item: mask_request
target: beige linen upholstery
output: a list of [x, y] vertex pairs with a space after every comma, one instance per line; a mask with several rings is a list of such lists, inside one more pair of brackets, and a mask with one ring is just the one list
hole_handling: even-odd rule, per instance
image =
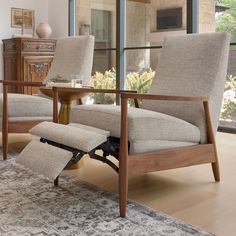
[[[9, 117], [28, 117], [35, 116], [33, 117], [42, 116], [47, 116], [52, 117], [52, 112], [53, 106], [51, 100], [37, 96], [28, 95], [22, 94], [17, 94], [11, 93], [9, 94], [8, 95], [8, 113]], [[2, 116], [2, 95], [1, 93], [0, 100], [0, 116]]]
[[[177, 118], [156, 112], [151, 111], [142, 109], [129, 108], [128, 115], [129, 136], [129, 140], [131, 143], [131, 151], [136, 152], [138, 151], [134, 148], [138, 146], [132, 144], [136, 140], [146, 140], [148, 137], [148, 140], [163, 140], [185, 142], [190, 142], [186, 146], [200, 143], [200, 133], [199, 129], [195, 126], [187, 122]], [[121, 111], [119, 106], [107, 105], [81, 105], [73, 108], [71, 114], [71, 121], [75, 123], [79, 123], [90, 126], [108, 130], [111, 132], [111, 136], [116, 137], [120, 137], [120, 113]], [[167, 146], [176, 146], [176, 143], [172, 142], [173, 145], [168, 144]], [[95, 117], [97, 119], [91, 119]], [[162, 149], [164, 144], [162, 143]]]
[[74, 36], [76, 37], [62, 38], [57, 41], [56, 50], [53, 62], [49, 72], [44, 82], [45, 83], [50, 82], [50, 80], [58, 76], [60, 76], [65, 79], [69, 81], [71, 80], [71, 75], [78, 75], [83, 76], [83, 85], [89, 85], [90, 83], [92, 67], [93, 60], [94, 38], [93, 36]]
[[[166, 37], [163, 47], [163, 52], [158, 65], [156, 75], [149, 91], [149, 93], [153, 93], [166, 95], [189, 96], [205, 96], [209, 98], [209, 104], [214, 132], [216, 132], [218, 124], [223, 95], [224, 85], [226, 77], [228, 58], [228, 51], [230, 39], [230, 35], [226, 33], [211, 33], [205, 34]], [[142, 108], [159, 112], [174, 116], [187, 121], [198, 127], [201, 132], [201, 143], [207, 143], [203, 105], [201, 103], [156, 101], [148, 101], [144, 101]]]
[[175, 148], [186, 147], [195, 145], [198, 143], [186, 142], [175, 141], [157, 140], [133, 140], [130, 144], [130, 153], [143, 153], [155, 151], [160, 150]]
[[89, 152], [103, 143], [107, 140], [107, 136], [109, 136], [109, 132], [105, 135], [101, 133], [92, 131], [91, 129], [89, 130], [84, 127], [78, 127], [66, 125], [58, 124], [51, 122], [46, 122], [46, 121], [39, 124], [32, 128], [29, 132], [32, 134], [60, 144], [63, 144], [70, 147], [81, 150], [85, 152]]
[[[214, 131], [216, 131], [220, 112], [227, 69], [228, 56], [230, 37], [228, 33], [210, 33], [208, 34], [196, 34], [180, 36], [170, 36], [165, 38], [161, 58], [156, 70], [156, 75], [148, 93], [163, 95], [190, 96], [208, 96]], [[143, 102], [141, 109], [133, 108], [129, 108], [128, 117], [128, 128], [131, 153], [138, 153], [161, 150], [165, 148], [189, 146], [200, 143], [207, 143], [205, 124], [205, 117], [202, 103], [190, 102], [154, 101], [148, 100]], [[79, 123], [103, 129], [110, 130], [112, 136], [119, 137], [120, 121], [120, 108], [111, 106], [89, 105], [87, 106], [78, 106], [73, 108], [71, 114], [71, 122]]]
[[96, 128], [89, 126], [84, 125], [76, 123], [72, 123], [68, 124], [68, 126], [78, 128], [89, 131], [94, 132], [98, 134], [100, 134], [106, 137], [106, 138], [110, 136], [110, 131], [103, 130], [98, 128]]
[[[8, 96], [8, 119], [9, 121], [13, 121], [40, 120], [52, 120], [53, 106], [52, 101], [48, 99], [37, 96], [26, 95], [24, 94], [19, 94], [9, 93]], [[0, 98], [0, 131], [2, 127], [2, 113], [3, 97], [1, 93]]]
[[16, 159], [17, 163], [26, 167], [38, 173], [39, 174], [41, 174], [50, 179], [55, 180], [59, 174], [60, 174], [67, 164], [71, 159], [73, 154], [71, 152], [61, 149], [55, 147], [50, 145], [39, 142], [40, 141], [33, 140], [26, 146], [24, 150], [20, 153]]

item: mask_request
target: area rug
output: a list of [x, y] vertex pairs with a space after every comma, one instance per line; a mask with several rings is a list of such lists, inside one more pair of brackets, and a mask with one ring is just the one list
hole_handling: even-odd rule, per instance
[[52, 182], [15, 163], [14, 158], [7, 161], [0, 161], [0, 236], [6, 236], [29, 235], [52, 236], [95, 235], [117, 235], [124, 236], [129, 235], [156, 236], [160, 235], [175, 236], [185, 236], [189, 235], [204, 236], [213, 235], [200, 229], [180, 221], [164, 214], [143, 206], [133, 201], [129, 201], [127, 207], [127, 217], [123, 219], [119, 217], [118, 195], [103, 190], [90, 184], [64, 174], [60, 178], [60, 187], [54, 187]]

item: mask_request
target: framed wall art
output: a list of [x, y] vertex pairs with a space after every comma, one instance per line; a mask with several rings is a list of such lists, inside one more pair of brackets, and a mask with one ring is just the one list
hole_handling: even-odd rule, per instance
[[12, 28], [16, 28], [33, 29], [34, 27], [34, 10], [25, 9], [17, 8], [11, 8], [11, 26]]

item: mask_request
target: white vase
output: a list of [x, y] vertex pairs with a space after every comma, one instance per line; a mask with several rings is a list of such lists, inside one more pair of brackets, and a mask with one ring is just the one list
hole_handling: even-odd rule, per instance
[[39, 38], [49, 38], [51, 35], [52, 34], [52, 30], [49, 24], [45, 22], [41, 23], [37, 26], [36, 32]]

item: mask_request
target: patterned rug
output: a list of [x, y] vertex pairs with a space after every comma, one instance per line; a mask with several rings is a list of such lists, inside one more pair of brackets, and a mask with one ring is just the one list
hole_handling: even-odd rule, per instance
[[54, 187], [52, 182], [41, 176], [37, 175], [31, 171], [15, 164], [14, 158], [8, 161], [0, 161], [0, 236], [6, 236], [29, 235], [52, 236], [95, 235], [117, 235], [124, 236], [129, 235], [156, 236], [160, 235], [177, 236], [185, 236], [189, 235], [204, 236], [213, 235], [200, 229], [158, 212], [132, 201], [128, 201], [127, 212], [127, 217], [123, 219], [119, 217], [118, 197], [117, 194], [108, 192], [82, 181], [64, 174], [60, 178], [60, 187]]

